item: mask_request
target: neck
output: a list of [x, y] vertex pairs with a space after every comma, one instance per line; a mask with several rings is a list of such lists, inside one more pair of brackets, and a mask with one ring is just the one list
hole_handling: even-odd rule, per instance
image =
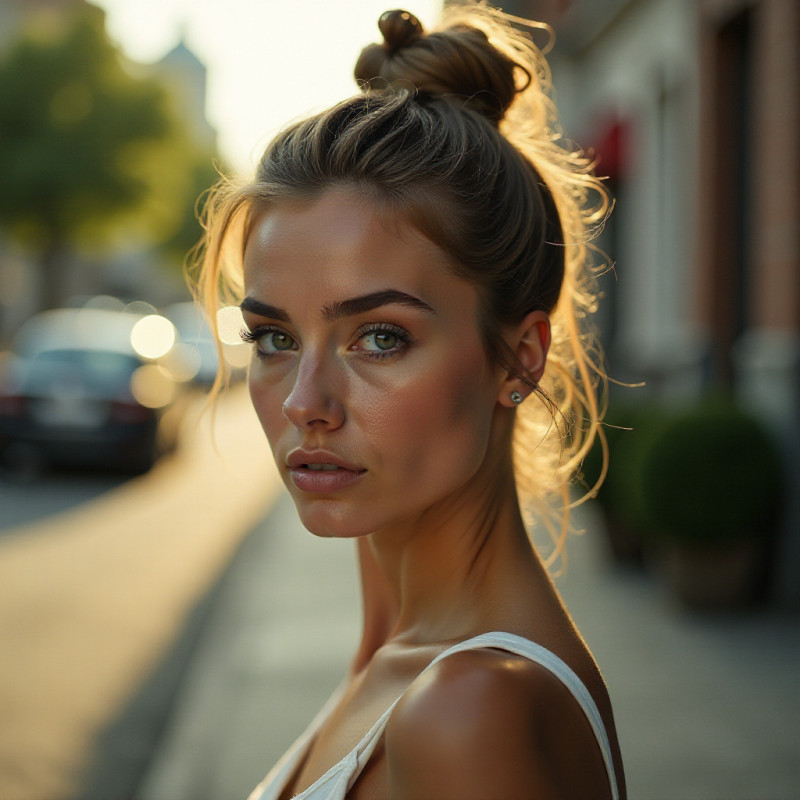
[[507, 604], [503, 601], [527, 581], [539, 565], [521, 519], [510, 459], [506, 463], [484, 466], [474, 478], [455, 495], [446, 498], [416, 517], [369, 535], [369, 549], [396, 607], [395, 626], [388, 637], [395, 641], [422, 643], [462, 638], [491, 625]]

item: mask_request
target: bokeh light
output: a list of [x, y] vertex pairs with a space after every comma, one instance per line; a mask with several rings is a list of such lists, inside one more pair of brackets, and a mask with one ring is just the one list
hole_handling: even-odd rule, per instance
[[131, 377], [130, 389], [133, 396], [140, 405], [150, 408], [161, 408], [170, 404], [176, 396], [176, 384], [165, 370], [156, 364], [147, 364], [138, 368]]
[[194, 346], [183, 342], [177, 342], [161, 361], [161, 365], [176, 382], [187, 382], [193, 379], [200, 371], [202, 360], [200, 354]]
[[157, 315], [149, 315], [144, 317], [135, 324], [131, 332], [131, 344], [136, 353], [145, 358], [156, 359], [166, 355], [174, 346], [176, 339], [176, 331], [174, 325], [164, 317]]
[[250, 362], [252, 352], [251, 347], [247, 346], [243, 343], [235, 344], [223, 344], [223, 355], [226, 363], [231, 367], [235, 369], [243, 369], [247, 367]]
[[244, 344], [241, 338], [241, 332], [244, 325], [244, 320], [239, 306], [227, 306], [220, 309], [217, 314], [217, 319], [218, 333], [220, 341], [227, 345], [234, 345], [241, 346]]
[[83, 304], [83, 308], [108, 310], [117, 311], [125, 311], [125, 305], [120, 299], [110, 295], [103, 294], [91, 297]]
[[129, 313], [142, 316], [155, 315], [159, 314], [156, 307], [144, 300], [135, 300], [126, 304], [124, 310]]

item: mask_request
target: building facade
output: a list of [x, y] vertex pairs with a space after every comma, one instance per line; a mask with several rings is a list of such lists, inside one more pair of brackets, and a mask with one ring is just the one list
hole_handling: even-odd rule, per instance
[[606, 303], [600, 319], [612, 378], [647, 383], [641, 393], [669, 402], [693, 397], [714, 387], [729, 390], [763, 419], [782, 450], [786, 471], [786, 500], [774, 568], [772, 594], [779, 603], [800, 606], [800, 2], [787, 0], [520, 0], [502, 5], [510, 13], [546, 21], [556, 30], [556, 46], [550, 54], [557, 99], [568, 137], [594, 150], [617, 203], [601, 244], [614, 261], [614, 271], [599, 279]]

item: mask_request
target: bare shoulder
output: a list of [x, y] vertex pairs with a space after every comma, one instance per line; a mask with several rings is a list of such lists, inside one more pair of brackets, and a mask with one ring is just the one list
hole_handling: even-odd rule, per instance
[[490, 797], [500, 800], [522, 797], [596, 799], [609, 796], [608, 783], [600, 750], [583, 711], [561, 681], [547, 669], [527, 659], [497, 650], [477, 650], [458, 653], [446, 658], [415, 681], [393, 711], [385, 736], [390, 798], [430, 798], [467, 800]]

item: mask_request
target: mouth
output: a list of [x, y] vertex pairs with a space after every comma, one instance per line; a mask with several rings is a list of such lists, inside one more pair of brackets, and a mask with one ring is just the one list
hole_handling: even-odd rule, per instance
[[328, 463], [304, 463], [290, 469], [289, 473], [292, 481], [296, 488], [305, 493], [314, 494], [330, 494], [339, 492], [350, 487], [359, 481], [366, 474], [366, 470], [351, 469]]
[[367, 471], [331, 453], [305, 451], [301, 449], [291, 452], [286, 461], [291, 479], [295, 486], [302, 491], [314, 494], [323, 494], [337, 492], [347, 488], [358, 482]]

